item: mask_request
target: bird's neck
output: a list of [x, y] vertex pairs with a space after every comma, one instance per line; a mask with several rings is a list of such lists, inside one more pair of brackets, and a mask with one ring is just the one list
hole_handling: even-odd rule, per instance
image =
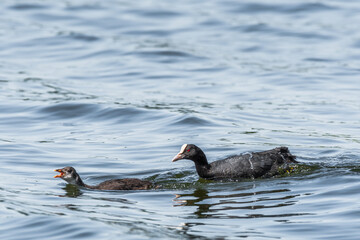
[[83, 187], [91, 189], [98, 189], [98, 186], [94, 186], [85, 184], [82, 180], [78, 174], [77, 177], [75, 179], [75, 184], [81, 187]]
[[210, 173], [209, 174], [211, 166], [209, 164], [205, 165], [196, 164], [196, 169], [199, 176], [203, 178], [210, 178], [212, 177]]
[[76, 176], [73, 183], [71, 183], [79, 186], [84, 187], [86, 186], [82, 180], [79, 175], [76, 175]]
[[82, 180], [80, 176], [77, 173], [76, 176], [70, 179], [71, 180], [66, 180], [69, 184], [78, 185], [76, 186], [83, 187], [92, 189], [96, 189], [97, 187], [98, 186], [93, 186], [85, 184]]
[[200, 150], [199, 155], [198, 153], [195, 159], [193, 159], [193, 160], [195, 164], [196, 169], [199, 176], [203, 178], [210, 178], [209, 173], [211, 166], [209, 165], [206, 157], [202, 150]]
[[75, 182], [76, 180], [76, 185], [87, 188], [92, 189], [98, 189], [98, 186], [94, 186], [85, 184], [82, 180], [79, 175], [77, 176]]

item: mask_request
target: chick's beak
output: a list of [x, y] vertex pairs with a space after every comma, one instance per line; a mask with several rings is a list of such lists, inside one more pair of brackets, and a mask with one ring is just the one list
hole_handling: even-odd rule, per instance
[[172, 160], [172, 162], [175, 162], [184, 158], [184, 156], [181, 152], [177, 154]]
[[53, 177], [55, 178], [62, 177], [64, 175], [64, 171], [63, 173], [62, 169], [56, 169], [53, 171], [56, 171], [60, 173], [61, 174], [59, 174]]

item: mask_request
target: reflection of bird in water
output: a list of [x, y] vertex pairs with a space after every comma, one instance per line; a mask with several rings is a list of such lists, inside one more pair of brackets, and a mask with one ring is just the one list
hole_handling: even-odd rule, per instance
[[[198, 208], [196, 212], [193, 213], [199, 217], [197, 218], [201, 218], [208, 217], [202, 213], [210, 212], [209, 211], [209, 210], [212, 205], [213, 204], [210, 204], [198, 203], [204, 200], [209, 198], [207, 190], [200, 188], [195, 190], [192, 194], [177, 194], [176, 193], [175, 198], [176, 199], [172, 200], [178, 204], [173, 205], [174, 207], [181, 206], [197, 206]], [[181, 200], [182, 197], [195, 197], [195, 199]]]
[[[218, 195], [214, 195], [214, 191], [209, 197], [207, 189], [196, 189], [193, 193], [187, 194], [176, 194], [174, 207], [195, 206], [197, 207], [194, 213], [198, 218], [221, 218], [225, 217], [230, 218], [244, 218], [263, 217], [266, 215], [258, 213], [263, 209], [283, 207], [295, 204], [297, 201], [294, 199], [300, 195], [290, 193], [292, 192], [288, 189], [278, 189], [267, 191], [258, 191], [256, 192], [252, 191], [248, 192], [238, 191], [232, 194]], [[234, 213], [233, 210], [241, 210], [241, 215], [230, 215], [230, 213]], [[289, 216], [289, 212], [285, 214], [276, 216]], [[255, 210], [258, 214], [253, 214]]]
[[[178, 205], [185, 206], [195, 206], [195, 202], [196, 203], [205, 199], [208, 198], [208, 191], [204, 189], [200, 188], [197, 188], [193, 193], [189, 194], [175, 194], [175, 198], [174, 201], [180, 203], [187, 203], [185, 204], [180, 204]], [[178, 198], [186, 197], [188, 196], [192, 197], [196, 197], [196, 199], [186, 200], [181, 200]]]
[[82, 195], [82, 193], [77, 186], [71, 184], [67, 184], [64, 189], [66, 192], [66, 194], [61, 196], [64, 197], [73, 197], [75, 198], [81, 195]]
[[79, 175], [73, 167], [64, 167], [64, 168], [54, 170], [60, 173], [60, 174], [53, 177], [57, 178], [61, 178], [71, 184], [92, 189], [107, 190], [144, 190], [149, 189], [153, 187], [151, 182], [134, 178], [129, 178], [109, 180], [103, 182], [98, 185], [94, 186], [84, 184]]
[[187, 159], [192, 160], [195, 164], [198, 175], [203, 178], [212, 179], [233, 179], [246, 178], [269, 177], [280, 174], [285, 171], [291, 169], [292, 165], [298, 163], [295, 160], [296, 157], [289, 152], [288, 148], [284, 147], [275, 148], [267, 151], [250, 153], [232, 156], [225, 159], [216, 161], [209, 164], [203, 151], [195, 145], [191, 144], [184, 144], [178, 154], [173, 158], [173, 162], [183, 159]]

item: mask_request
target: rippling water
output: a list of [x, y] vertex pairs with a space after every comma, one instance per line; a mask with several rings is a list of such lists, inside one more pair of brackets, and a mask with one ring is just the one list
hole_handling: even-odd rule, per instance
[[[360, 117], [360, 37], [358, 33], [360, 3], [356, 1], [264, 1], [168, 1], [78, 0], [74, 1], [24, 0], [3, 0], [0, 9], [0, 150], [1, 158], [0, 199], [0, 239], [235, 239], [239, 238], [264, 239], [358, 239], [360, 204], [359, 129]], [[183, 143], [195, 143], [203, 149], [211, 161], [242, 152], [266, 150], [284, 144], [307, 166], [306, 170], [288, 176], [236, 182], [216, 182], [199, 179], [191, 161], [170, 162]], [[88, 184], [95, 184], [111, 178], [135, 177], [150, 180], [161, 185], [161, 189], [145, 191], [100, 191], [79, 189], [54, 178], [53, 169], [73, 165]]]

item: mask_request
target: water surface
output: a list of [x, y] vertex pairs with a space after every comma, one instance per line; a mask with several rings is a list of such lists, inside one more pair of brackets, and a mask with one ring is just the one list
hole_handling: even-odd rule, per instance
[[[359, 126], [360, 120], [359, 73], [360, 39], [358, 34], [360, 2], [354, 1], [242, 1], [153, 1], [94, 1], [3, 0], [0, 9], [0, 156], [1, 164], [0, 196], [0, 239], [7, 239], [202, 239], [357, 239], [360, 209]], [[191, 161], [170, 162], [183, 143], [195, 143], [205, 151], [210, 161], [245, 152], [265, 150], [282, 145], [287, 146], [298, 159], [309, 167], [306, 171], [275, 178], [224, 182], [199, 180]], [[161, 189], [145, 191], [98, 191], [75, 188], [58, 179], [53, 179], [55, 169], [70, 165], [75, 167], [87, 183], [94, 184], [113, 178], [135, 177], [150, 180], [162, 185]]]

